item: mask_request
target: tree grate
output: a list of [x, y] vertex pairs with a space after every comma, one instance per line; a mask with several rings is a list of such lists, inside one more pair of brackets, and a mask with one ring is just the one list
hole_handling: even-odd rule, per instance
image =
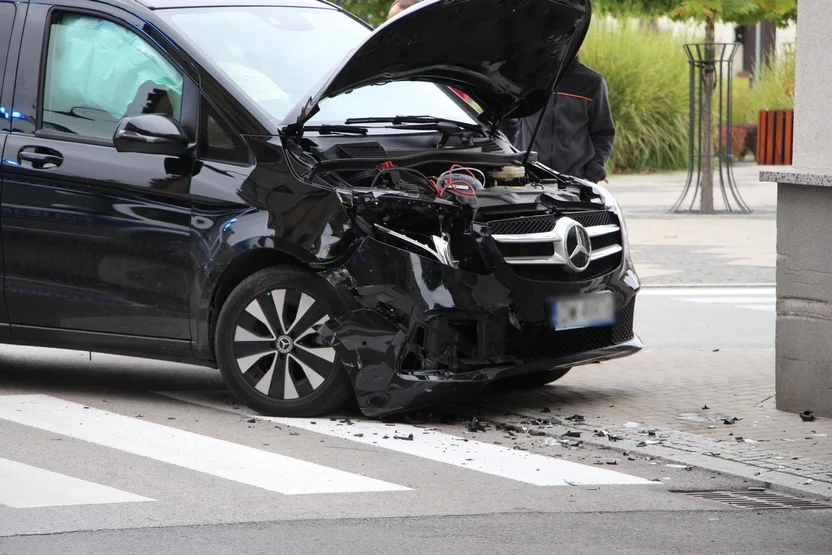
[[776, 510], [780, 509], [807, 510], [832, 509], [832, 505], [825, 502], [801, 498], [784, 494], [761, 491], [735, 492], [724, 491], [713, 491], [709, 492], [682, 492], [689, 496], [701, 499], [725, 504], [742, 509], [755, 510]]

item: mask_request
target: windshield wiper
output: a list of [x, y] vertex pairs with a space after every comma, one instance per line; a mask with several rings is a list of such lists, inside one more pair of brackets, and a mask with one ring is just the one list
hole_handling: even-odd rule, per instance
[[[395, 126], [405, 124], [442, 125], [454, 125], [462, 129], [484, 133], [483, 129], [480, 125], [471, 123], [461, 122], [455, 120], [430, 116], [409, 115], [407, 116], [383, 117], [349, 118], [344, 123], [348, 125], [355, 124], [390, 123]], [[445, 129], [439, 126], [439, 129], [443, 130]]]
[[322, 124], [323, 125], [309, 126], [305, 126], [303, 131], [315, 131], [322, 135], [331, 134], [336, 134], [340, 133], [345, 134], [350, 134], [367, 135], [368, 131], [368, 128], [362, 127], [356, 127], [348, 124], [344, 125], [340, 125]]

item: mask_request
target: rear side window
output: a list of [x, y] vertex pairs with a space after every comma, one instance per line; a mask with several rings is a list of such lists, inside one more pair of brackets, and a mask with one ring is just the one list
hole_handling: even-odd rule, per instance
[[[10, 46], [12, 26], [15, 18], [16, 9], [14, 4], [4, 2], [0, 2], [0, 91], [2, 91], [5, 75], [5, 71], [8, 54]], [[0, 118], [8, 119], [7, 111], [12, 108], [0, 106]], [[0, 129], [4, 129], [1, 125]]]
[[150, 113], [168, 115], [178, 120], [180, 116], [183, 77], [157, 50], [136, 33], [109, 20], [86, 15], [60, 14], [54, 19], [50, 29], [43, 95], [42, 128], [98, 139], [112, 139], [117, 123], [124, 117]]

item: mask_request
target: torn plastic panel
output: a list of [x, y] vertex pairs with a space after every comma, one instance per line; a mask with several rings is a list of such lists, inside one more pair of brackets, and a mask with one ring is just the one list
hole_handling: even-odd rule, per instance
[[329, 321], [319, 330], [323, 339], [335, 348], [354, 386], [360, 408], [365, 415], [373, 416], [410, 410], [430, 405], [447, 397], [473, 391], [503, 377], [631, 355], [643, 347], [632, 330], [632, 303], [635, 292], [625, 281], [630, 272], [626, 267], [603, 287], [616, 292], [622, 306], [615, 326], [554, 332], [546, 322], [543, 306], [549, 295], [563, 294], [563, 284], [543, 283], [524, 287], [503, 283], [497, 274], [478, 274], [454, 268], [424, 256], [388, 245], [371, 238], [365, 238], [352, 256], [343, 266], [324, 274], [336, 287], [352, 291], [360, 308], [340, 318]]

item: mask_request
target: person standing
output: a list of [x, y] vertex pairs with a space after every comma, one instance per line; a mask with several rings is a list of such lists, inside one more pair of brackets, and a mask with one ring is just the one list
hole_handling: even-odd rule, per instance
[[[566, 70], [554, 94], [546, 107], [540, 130], [532, 147], [541, 163], [558, 172], [594, 182], [607, 181], [605, 165], [611, 155], [616, 131], [609, 103], [607, 84], [601, 75], [580, 62], [577, 55]], [[504, 120], [501, 129], [514, 146], [522, 151], [526, 151], [540, 116], [539, 112], [531, 116]]]

